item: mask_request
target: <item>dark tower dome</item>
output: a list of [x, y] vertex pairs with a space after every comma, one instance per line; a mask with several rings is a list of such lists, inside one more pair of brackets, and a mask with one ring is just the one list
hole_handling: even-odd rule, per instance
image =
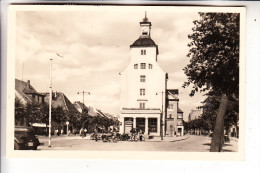
[[139, 47], [156, 47], [157, 56], [159, 54], [158, 47], [159, 46], [155, 44], [155, 43], [150, 37], [146, 38], [141, 37], [135, 41], [131, 46], [130, 44], [130, 48]]

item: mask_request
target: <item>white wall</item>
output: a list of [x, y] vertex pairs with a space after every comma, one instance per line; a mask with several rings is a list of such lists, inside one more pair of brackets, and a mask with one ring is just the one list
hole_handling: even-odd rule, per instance
[[[141, 55], [141, 49], [145, 48], [131, 48], [131, 59], [130, 63], [126, 69], [121, 73], [121, 108], [139, 108], [139, 103], [138, 99], [147, 100], [145, 107], [148, 108], [160, 108], [161, 110], [162, 104], [162, 98], [161, 94], [156, 95], [156, 91], [157, 92], [165, 91], [165, 73], [156, 62], [156, 47], [150, 47], [146, 49], [146, 55]], [[146, 75], [146, 82], [140, 82], [140, 75]], [[145, 96], [140, 96], [140, 91], [141, 87], [145, 89]], [[146, 63], [146, 69], [140, 69], [140, 63]], [[152, 64], [154, 68], [150, 69], [148, 68], [148, 64]], [[138, 69], [134, 69], [134, 64], [138, 64]], [[165, 98], [165, 93], [164, 96]]]

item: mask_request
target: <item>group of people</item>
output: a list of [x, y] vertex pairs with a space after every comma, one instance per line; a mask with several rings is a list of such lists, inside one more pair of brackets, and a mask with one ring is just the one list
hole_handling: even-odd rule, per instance
[[138, 137], [140, 141], [143, 141], [144, 140], [143, 131], [141, 130], [142, 129], [138, 130], [134, 128], [133, 127], [130, 131], [132, 140], [138, 140]]

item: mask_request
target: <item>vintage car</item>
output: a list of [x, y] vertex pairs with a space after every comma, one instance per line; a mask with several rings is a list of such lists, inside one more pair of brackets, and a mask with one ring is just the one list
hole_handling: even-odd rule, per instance
[[37, 150], [37, 148], [40, 144], [38, 139], [35, 135], [35, 132], [33, 128], [32, 127], [22, 126], [15, 126], [14, 146], [14, 150]]

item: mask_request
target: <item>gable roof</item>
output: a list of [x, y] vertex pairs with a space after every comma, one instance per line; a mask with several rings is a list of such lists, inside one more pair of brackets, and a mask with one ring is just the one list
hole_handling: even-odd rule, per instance
[[[79, 112], [70, 101], [66, 96], [64, 93], [60, 92], [55, 92], [54, 94], [53, 92], [52, 106], [55, 107], [55, 108], [60, 106], [61, 107], [65, 110], [70, 111], [74, 111]], [[49, 93], [45, 93], [46, 96], [44, 100], [45, 100], [46, 103], [49, 103]]]
[[34, 94], [43, 96], [45, 96], [41, 94], [36, 91], [30, 84], [30, 80], [29, 80], [26, 82], [16, 79], [15, 80], [15, 89], [18, 94], [19, 92], [19, 94], [22, 98], [23, 100], [24, 98], [25, 102], [32, 102], [31, 98], [26, 95], [27, 94]]
[[73, 104], [73, 105], [78, 111], [82, 113], [83, 108], [84, 110], [88, 110], [88, 108], [84, 105], [86, 104], [84, 104], [79, 101], [75, 101]]

